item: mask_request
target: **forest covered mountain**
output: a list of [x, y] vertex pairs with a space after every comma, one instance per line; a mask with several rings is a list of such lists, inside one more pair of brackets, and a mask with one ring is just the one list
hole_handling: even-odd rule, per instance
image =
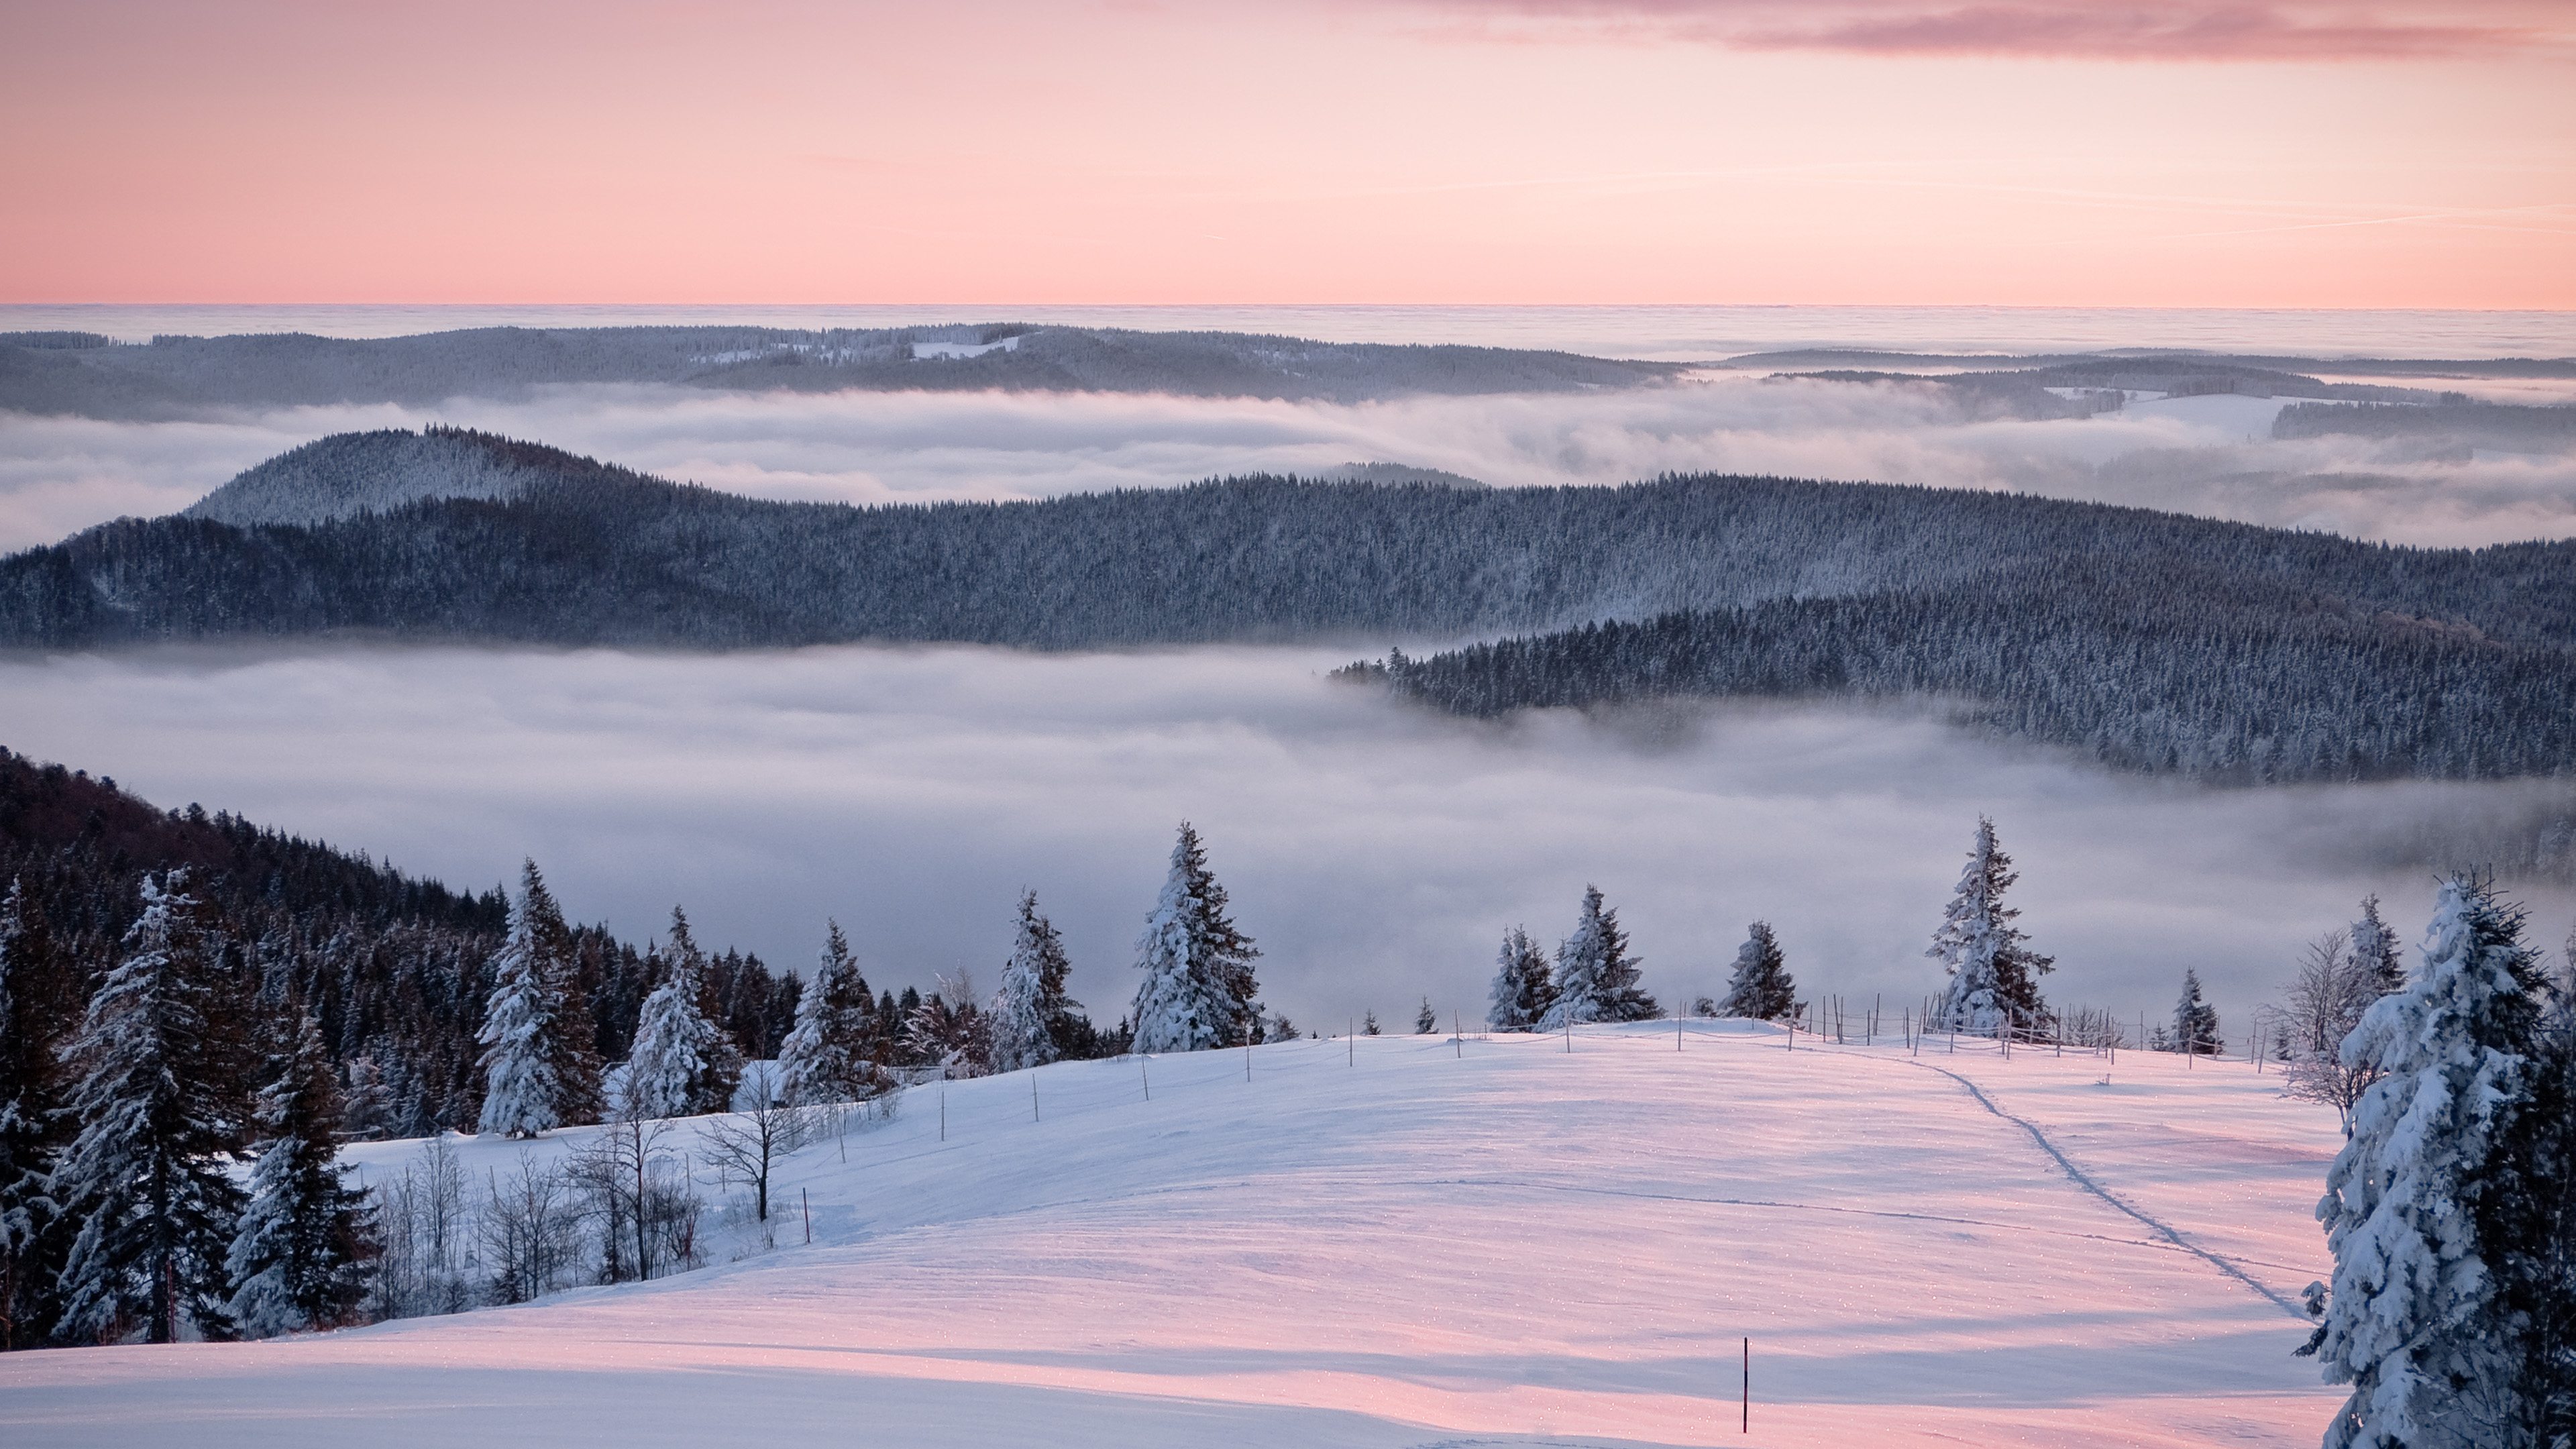
[[1399, 688], [1467, 714], [1678, 695], [1947, 696], [1990, 727], [2084, 748], [2118, 767], [2250, 780], [2555, 775], [2576, 762], [2576, 543], [2524, 543], [2473, 550], [2399, 548], [2142, 510], [1974, 491], [1697, 475], [1609, 488], [1488, 489], [1255, 477], [1025, 503], [867, 507], [749, 500], [487, 435], [434, 429], [329, 438], [249, 471], [182, 517], [115, 522], [0, 561], [0, 647], [83, 649], [156, 642], [325, 636], [724, 649], [874, 640], [1074, 649], [1208, 643], [1528, 636], [1390, 670]]
[[[464, 891], [196, 804], [164, 811], [118, 788], [116, 782], [0, 749], [0, 893], [20, 890], [23, 909], [44, 924], [46, 979], [17, 976], [18, 1028], [53, 1040], [70, 1027], [114, 960], [141, 907], [144, 876], [184, 870], [189, 891], [208, 906], [231, 991], [271, 1015], [290, 999], [314, 1014], [325, 1048], [344, 1077], [368, 1085], [365, 1120], [350, 1124], [358, 1135], [414, 1135], [474, 1125], [485, 1088], [477, 1040], [492, 987], [490, 964], [509, 926], [509, 905], [501, 890]], [[648, 952], [596, 925], [573, 928], [571, 944], [601, 1060], [623, 1060], [660, 964]], [[750, 956], [730, 951], [708, 958], [725, 1025], [752, 1056], [773, 1056], [794, 1015], [799, 983]]]
[[950, 390], [1079, 391], [1354, 401], [1413, 395], [1554, 392], [1653, 385], [1685, 371], [1680, 364], [1605, 360], [1560, 352], [1438, 345], [1343, 344], [1245, 334], [974, 324], [886, 329], [787, 330], [755, 327], [487, 328], [378, 339], [345, 339], [296, 334], [158, 337], [139, 346], [80, 331], [0, 333], [0, 411], [123, 419], [180, 418], [233, 408], [382, 403], [432, 405], [458, 398], [516, 398], [549, 385], [623, 383], [738, 390]]

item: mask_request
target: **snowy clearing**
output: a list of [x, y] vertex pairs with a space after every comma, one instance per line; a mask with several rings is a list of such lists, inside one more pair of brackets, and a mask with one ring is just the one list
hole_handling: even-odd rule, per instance
[[[646, 1284], [557, 1294], [539, 1303], [273, 1343], [71, 1350], [0, 1357], [0, 1437], [12, 1446], [185, 1444], [201, 1446], [791, 1443], [816, 1434], [865, 1445], [2082, 1445], [2312, 1445], [2341, 1396], [2291, 1353], [2307, 1330], [2289, 1304], [2328, 1267], [2312, 1209], [2340, 1133], [2331, 1110], [2287, 1101], [2247, 1064], [2123, 1052], [2118, 1061], [1980, 1044], [1832, 1048], [1744, 1024], [1662, 1023], [1549, 1037], [1387, 1037], [1072, 1064], [911, 1091], [893, 1121], [804, 1149], [780, 1173], [774, 1252], [737, 1227], [735, 1261]], [[472, 1177], [515, 1166], [517, 1145], [461, 1139]], [[372, 1180], [421, 1148], [384, 1142], [355, 1151]], [[1739, 1432], [1741, 1339], [1753, 1339], [1751, 1434]], [[542, 1143], [561, 1153], [593, 1128]]]

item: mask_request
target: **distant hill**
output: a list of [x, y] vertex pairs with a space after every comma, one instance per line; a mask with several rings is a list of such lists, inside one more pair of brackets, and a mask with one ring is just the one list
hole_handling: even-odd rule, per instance
[[1329, 343], [1256, 335], [982, 324], [891, 329], [799, 331], [750, 327], [486, 328], [381, 339], [341, 339], [295, 334], [155, 338], [148, 345], [118, 345], [92, 333], [0, 333], [0, 410], [121, 419], [178, 418], [233, 408], [394, 402], [424, 407], [457, 398], [514, 398], [552, 384], [637, 383], [735, 390], [949, 390], [1082, 391], [1354, 401], [1414, 395], [1461, 395], [1642, 387], [1667, 381], [1687, 369], [1678, 364], [1603, 360], [1566, 353], [1477, 347]]
[[1982, 492], [1719, 476], [1672, 477], [1627, 486], [1512, 489], [1258, 477], [1022, 503], [860, 507], [748, 500], [489, 435], [443, 430], [336, 436], [250, 470], [183, 517], [121, 521], [0, 560], [0, 647], [85, 650], [165, 641], [337, 637], [723, 649], [876, 640], [1091, 649], [1203, 643], [1531, 637], [1386, 672], [1405, 691], [1468, 714], [1688, 695], [1959, 698], [1985, 727], [2084, 747], [2120, 767], [2244, 780], [2552, 775], [2576, 768], [2576, 543], [2529, 543], [2474, 550], [2408, 549], [2140, 510]]

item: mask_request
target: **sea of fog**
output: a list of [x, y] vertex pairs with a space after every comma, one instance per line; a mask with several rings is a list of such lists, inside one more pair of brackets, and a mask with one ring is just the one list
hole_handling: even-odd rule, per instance
[[[2393, 786], [2214, 792], [2123, 777], [1975, 739], [1910, 713], [1713, 709], [1602, 723], [1547, 717], [1504, 729], [1433, 718], [1322, 679], [1344, 656], [1301, 650], [1035, 657], [971, 650], [832, 649], [723, 656], [335, 648], [286, 654], [209, 652], [0, 660], [0, 744], [111, 776], [159, 804], [229, 809], [466, 886], [494, 884], [536, 856], [574, 913], [642, 938], [685, 902], [707, 938], [801, 964], [837, 915], [883, 984], [972, 970], [989, 986], [1018, 889], [1033, 886], [1069, 935], [1081, 996], [1113, 1020], [1131, 992], [1133, 943], [1178, 819], [1198, 822], [1263, 959], [1272, 1004], [1329, 1029], [1363, 1010], [1406, 1021], [1422, 996], [1475, 1015], [1504, 926], [1563, 935], [1586, 882], [1608, 891], [1666, 997], [1715, 991], [1749, 920], [1770, 919], [1808, 989], [1910, 1004], [1937, 983], [1921, 953], [1980, 811], [1994, 816], [2025, 867], [2026, 925], [2062, 962], [2051, 996], [2135, 1013], [2167, 1009], [2185, 967], [2199, 968], [2237, 1031], [2311, 938], [2376, 890], [2411, 934], [2431, 897], [2427, 840], [2456, 855], [2570, 806], [2562, 787]], [[2270, 440], [2273, 401], [2225, 397], [2142, 403], [2082, 422], [1969, 421], [1922, 390], [1717, 374], [1652, 392], [1334, 404], [1047, 394], [744, 395], [675, 388], [570, 388], [511, 403], [285, 409], [148, 425], [0, 416], [0, 548], [35, 546], [112, 517], [173, 512], [258, 460], [334, 431], [443, 422], [484, 428], [759, 497], [867, 502], [1024, 497], [1389, 460], [1521, 487], [1707, 470], [2012, 489], [2428, 545], [2576, 536], [2576, 458], [2500, 455], [2425, 463], [2361, 439]], [[809, 326], [1007, 319], [1563, 348], [1613, 356], [1711, 358], [1794, 345], [2007, 352], [2123, 346], [2407, 357], [2576, 356], [2570, 314], [2105, 312], [2026, 309], [1618, 308], [0, 308], [0, 329], [73, 326], [120, 336], [286, 329], [362, 337], [461, 326], [724, 322]], [[2561, 882], [2509, 880], [2554, 946], [2576, 906]], [[2565, 402], [2566, 383], [2491, 385], [2498, 398]]]
[[[989, 990], [1024, 886], [1065, 930], [1079, 997], [1113, 1020], [1133, 994], [1135, 945], [1181, 819], [1199, 826], [1242, 925], [1260, 941], [1267, 999], [1306, 1027], [1337, 1028], [1365, 1010], [1408, 1025], [1420, 1001], [1479, 1015], [1502, 930], [1518, 923], [1549, 944], [1569, 933], [1586, 884], [1603, 888], [1666, 999], [1718, 992], [1749, 921], [1773, 923], [1803, 989], [1909, 1008], [1940, 979], [1923, 954], [1982, 811], [2021, 864], [2023, 923], [2058, 963], [2053, 1000], [2166, 1011], [2187, 966], [2202, 973], [2239, 1043], [2248, 1010], [2276, 990], [2305, 940], [2348, 919], [2364, 891], [2378, 891], [2408, 934], [2421, 930], [2434, 888], [2419, 841], [2569, 800], [2524, 786], [2391, 786], [2212, 791], [2086, 769], [2045, 751], [1982, 742], [1922, 714], [1769, 708], [1677, 710], [1597, 724], [1559, 715], [1499, 727], [1436, 716], [1324, 678], [1342, 655], [1290, 648], [1075, 656], [853, 647], [705, 657], [594, 652], [333, 649], [274, 655], [192, 652], [0, 662], [10, 746], [86, 766], [159, 803], [227, 808], [461, 885], [492, 886], [535, 856], [571, 912], [640, 940], [685, 903], [702, 939], [801, 965], [837, 917], [880, 985], [968, 973]], [[2576, 897], [2554, 882], [2509, 880], [2550, 942], [2565, 934]]]

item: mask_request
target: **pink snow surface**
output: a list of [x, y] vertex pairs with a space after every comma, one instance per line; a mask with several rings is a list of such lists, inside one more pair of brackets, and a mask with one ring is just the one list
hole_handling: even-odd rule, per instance
[[[1698, 1022], [1678, 1052], [1670, 1023], [1548, 1037], [1384, 1037], [1287, 1044], [1242, 1050], [1153, 1059], [1148, 1103], [1136, 1061], [1062, 1064], [1027, 1073], [948, 1085], [942, 1144], [937, 1086], [914, 1090], [893, 1122], [800, 1152], [784, 1174], [774, 1252], [743, 1234], [736, 1262], [643, 1285], [562, 1293], [541, 1303], [263, 1344], [87, 1349], [0, 1358], [0, 1441], [10, 1445], [405, 1446], [790, 1444], [1207, 1446], [1716, 1445], [2313, 1445], [2341, 1395], [2291, 1352], [2307, 1329], [2288, 1304], [2328, 1267], [2311, 1210], [2340, 1133], [2332, 1110], [2287, 1101], [2246, 1063], [1993, 1049], [1784, 1047], [1776, 1028]], [[2132, 1214], [2083, 1186], [2032, 1135], [1935, 1067], [1975, 1083]], [[468, 1169], [509, 1171], [517, 1149], [468, 1139]], [[1752, 1431], [1739, 1431], [1740, 1343], [1753, 1339]], [[371, 1144], [371, 1178], [419, 1145]], [[812, 1196], [815, 1245], [803, 1244], [799, 1190]]]

